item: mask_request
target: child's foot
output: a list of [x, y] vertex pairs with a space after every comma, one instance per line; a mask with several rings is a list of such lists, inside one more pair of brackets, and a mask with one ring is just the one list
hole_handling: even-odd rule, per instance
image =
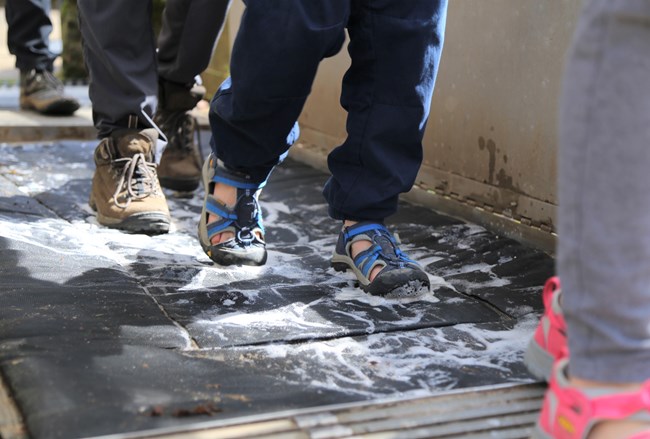
[[257, 199], [262, 184], [258, 185], [250, 182], [249, 176], [231, 171], [216, 161], [211, 154], [204, 164], [202, 174], [206, 190], [201, 218], [199, 222], [199, 241], [206, 254], [215, 262], [221, 265], [262, 265], [266, 262], [267, 254], [263, 236], [262, 215]]
[[370, 221], [360, 222], [346, 221], [340, 235], [332, 260], [332, 266], [338, 271], [344, 271], [350, 269], [354, 272], [363, 290], [371, 294], [395, 298], [417, 296], [428, 291], [430, 286], [428, 276], [416, 262], [408, 258], [400, 249], [394, 238], [382, 223]]
[[[643, 432], [646, 432], [646, 439], [650, 439], [650, 418], [645, 421], [641, 421], [626, 419], [618, 420], [604, 421], [597, 423], [589, 434], [589, 439], [614, 439], [627, 438], [631, 435]], [[610, 389], [614, 392], [622, 394], [629, 393], [637, 393], [642, 391], [643, 383], [625, 384], [616, 384], [586, 380], [570, 376], [569, 381], [570, 385], [579, 390], [584, 391], [596, 390], [605, 388]], [[647, 411], [650, 407], [646, 407], [646, 417], [650, 415]]]
[[606, 438], [625, 439], [650, 439], [650, 382], [625, 385], [589, 381], [578, 378], [570, 378], [567, 373], [570, 360], [563, 358], [555, 364], [535, 433], [533, 437], [537, 439], [547, 438], [576, 439], [602, 439]]

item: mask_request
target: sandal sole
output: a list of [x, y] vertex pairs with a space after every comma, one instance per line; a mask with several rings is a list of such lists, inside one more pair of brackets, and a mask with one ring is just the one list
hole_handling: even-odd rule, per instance
[[359, 282], [359, 287], [366, 293], [391, 299], [401, 299], [418, 297], [430, 291], [430, 283], [424, 271], [420, 279], [412, 279], [386, 291], [375, 291], [376, 286], [371, 283], [365, 283], [361, 280], [365, 277], [354, 265], [351, 265], [349, 257], [336, 254], [332, 258], [331, 265], [334, 270], [338, 272], [344, 272], [348, 270], [352, 271]]
[[221, 266], [229, 266], [236, 265], [243, 266], [241, 265], [252, 266], [260, 266], [265, 264], [267, 260], [267, 254], [266, 250], [254, 255], [250, 253], [245, 255], [232, 253], [223, 250], [213, 251], [215, 246], [206, 246], [200, 241], [201, 246], [203, 250], [212, 261]]

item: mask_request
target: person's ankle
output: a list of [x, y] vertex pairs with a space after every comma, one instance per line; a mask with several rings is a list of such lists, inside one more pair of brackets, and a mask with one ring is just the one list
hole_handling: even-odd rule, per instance
[[578, 377], [579, 376], [569, 375], [569, 383], [573, 386], [580, 389], [601, 388], [609, 388], [613, 389], [620, 390], [620, 392], [634, 392], [641, 389], [643, 385], [643, 382], [617, 383], [591, 380]]
[[[589, 439], [617, 439], [624, 438], [643, 431], [650, 431], [650, 422], [647, 422], [625, 419], [623, 420], [601, 421], [596, 424], [589, 434]], [[579, 390], [586, 390], [600, 388], [607, 388], [622, 393], [634, 392], [639, 391], [642, 387], [643, 383], [615, 383], [589, 380], [574, 376], [570, 376], [569, 379], [571, 386]]]

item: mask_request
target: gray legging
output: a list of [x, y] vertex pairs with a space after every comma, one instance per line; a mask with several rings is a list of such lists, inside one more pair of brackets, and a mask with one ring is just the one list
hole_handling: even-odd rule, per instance
[[109, 135], [114, 129], [124, 128], [129, 114], [138, 114], [144, 126], [148, 125], [157, 103], [157, 86], [158, 76], [173, 82], [188, 83], [208, 66], [215, 42], [224, 22], [229, 0], [167, 0], [163, 19], [163, 28], [158, 42], [159, 50], [158, 61], [151, 22], [151, 1], [139, 0], [112, 0], [108, 1], [88, 0], [78, 0], [81, 30], [84, 42], [84, 54], [90, 75], [89, 95], [93, 106], [93, 116], [100, 138]]
[[558, 268], [564, 294], [563, 307], [568, 325], [571, 371], [581, 378], [612, 382], [642, 381], [650, 378], [650, 0], [619, 1], [592, 0], [585, 5], [568, 61], [560, 115], [559, 158], [559, 229]]

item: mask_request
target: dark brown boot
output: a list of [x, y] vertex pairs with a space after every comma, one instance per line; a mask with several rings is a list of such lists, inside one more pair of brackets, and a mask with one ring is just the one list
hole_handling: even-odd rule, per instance
[[159, 104], [154, 121], [168, 138], [168, 143], [161, 158], [158, 173], [159, 179], [162, 186], [169, 189], [182, 192], [194, 191], [199, 185], [201, 178], [202, 159], [200, 155], [199, 146], [196, 141], [197, 125], [196, 121], [189, 113], [204, 95], [205, 89], [199, 86], [192, 87], [161, 80], [159, 84]]
[[30, 70], [21, 72], [20, 77], [20, 109], [33, 110], [46, 115], [54, 115], [63, 116], [70, 115], [76, 111], [80, 106], [78, 101], [63, 94], [63, 85], [51, 72], [47, 71]]

